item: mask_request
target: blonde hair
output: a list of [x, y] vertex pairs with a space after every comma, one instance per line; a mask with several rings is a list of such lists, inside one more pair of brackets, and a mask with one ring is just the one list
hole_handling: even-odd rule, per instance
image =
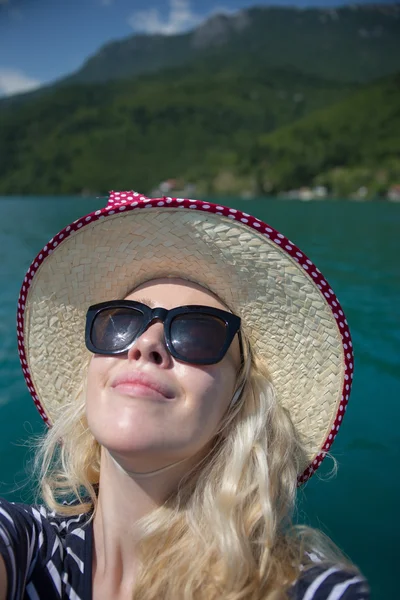
[[[165, 503], [137, 523], [140, 539], [138, 547], [139, 565], [132, 597], [141, 600], [218, 600], [275, 600], [287, 597], [287, 591], [302, 569], [312, 566], [310, 552], [316, 552], [328, 562], [340, 563], [351, 569], [350, 564], [333, 544], [319, 531], [306, 527], [292, 526], [292, 520], [295, 504], [298, 472], [304, 461], [304, 450], [288, 413], [277, 401], [269, 375], [262, 361], [250, 355], [251, 365], [240, 400], [227, 413], [217, 433], [213, 447], [208, 456], [182, 479], [178, 487]], [[36, 459], [40, 471], [41, 495], [48, 507], [64, 515], [95, 513], [97, 500], [96, 488], [100, 473], [100, 446], [88, 429], [85, 416], [85, 395], [83, 386], [76, 398], [66, 405], [40, 445]], [[243, 368], [238, 375], [237, 387], [245, 377]], [[62, 500], [71, 498], [77, 501], [73, 504], [63, 504]]]

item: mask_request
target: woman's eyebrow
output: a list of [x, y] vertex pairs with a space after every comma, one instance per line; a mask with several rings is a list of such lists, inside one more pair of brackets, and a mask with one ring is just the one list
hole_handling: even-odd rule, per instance
[[145, 304], [151, 308], [155, 308], [156, 305], [153, 300], [152, 300], [148, 298], [139, 298], [135, 300], [140, 303]]

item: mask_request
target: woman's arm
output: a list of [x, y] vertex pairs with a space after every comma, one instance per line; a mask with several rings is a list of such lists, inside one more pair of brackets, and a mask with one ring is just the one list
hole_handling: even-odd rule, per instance
[[0, 600], [6, 600], [7, 590], [7, 575], [5, 566], [4, 561], [1, 555], [0, 556]]
[[37, 559], [39, 547], [38, 541], [41, 531], [40, 524], [35, 516], [34, 509], [40, 519], [40, 512], [32, 507], [18, 503], [14, 504], [0, 498], [0, 600], [23, 598], [25, 594], [25, 589], [29, 572], [33, 563]]

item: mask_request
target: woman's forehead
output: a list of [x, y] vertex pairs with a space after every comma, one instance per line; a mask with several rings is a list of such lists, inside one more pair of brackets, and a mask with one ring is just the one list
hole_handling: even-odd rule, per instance
[[130, 299], [139, 301], [151, 307], [160, 306], [167, 308], [173, 308], [177, 306], [192, 304], [197, 304], [219, 308], [225, 310], [230, 309], [215, 294], [198, 283], [180, 278], [159, 278], [143, 283], [127, 295], [125, 299]]

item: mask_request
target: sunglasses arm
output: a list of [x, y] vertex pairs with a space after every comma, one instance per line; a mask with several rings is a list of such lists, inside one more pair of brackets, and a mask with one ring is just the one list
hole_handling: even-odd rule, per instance
[[247, 381], [248, 376], [250, 371], [251, 361], [251, 356], [249, 352], [247, 359], [245, 367], [244, 375], [243, 380], [241, 384], [235, 392], [233, 396], [230, 404], [229, 407], [230, 408], [235, 405], [240, 398], [241, 395], [244, 387]]

